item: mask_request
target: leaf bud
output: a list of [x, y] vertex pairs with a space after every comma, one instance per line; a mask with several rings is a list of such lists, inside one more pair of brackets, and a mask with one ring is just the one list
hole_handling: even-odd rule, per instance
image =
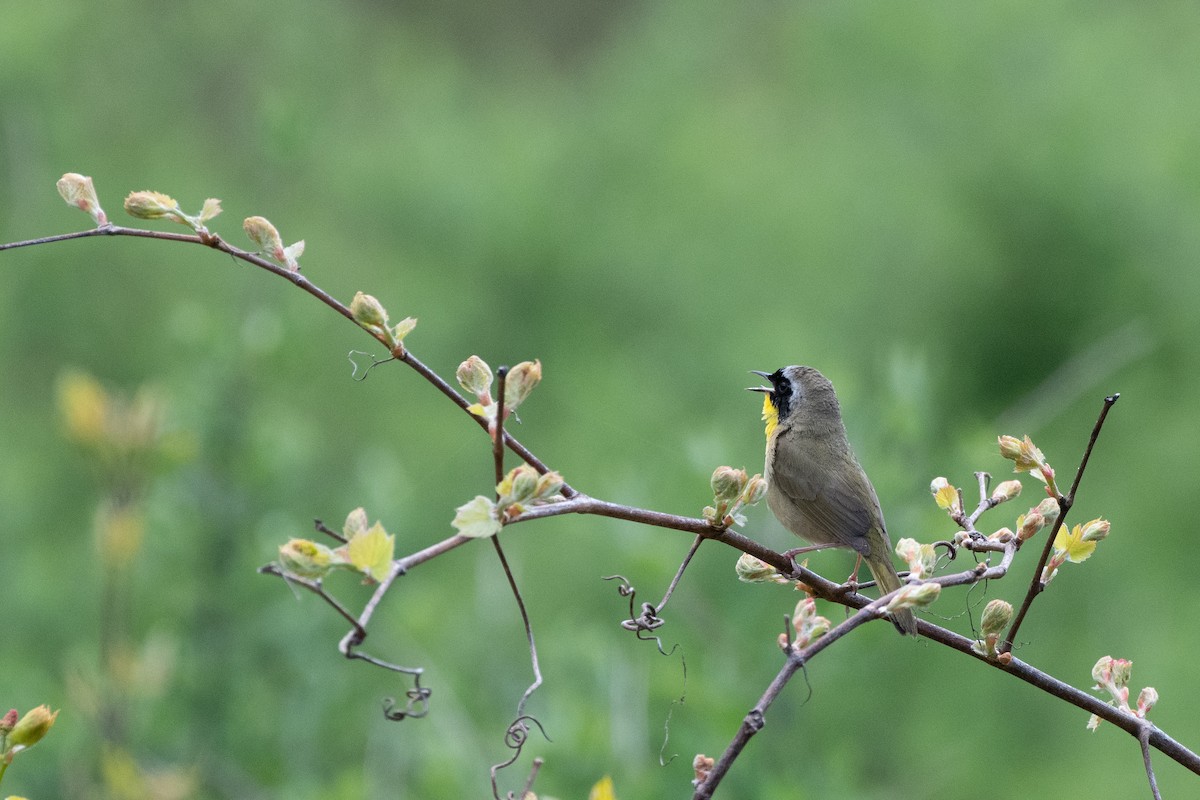
[[1106, 520], [1097, 518], [1083, 524], [1082, 529], [1082, 541], [1087, 542], [1093, 542], [1102, 540], [1108, 536], [1110, 529], [1110, 522]]
[[1158, 692], [1153, 687], [1145, 687], [1139, 694], [1137, 700], [1137, 716], [1144, 718], [1157, 702], [1159, 698]]
[[540, 381], [542, 376], [542, 368], [539, 359], [532, 362], [527, 361], [519, 363], [508, 372], [505, 383], [504, 404], [507, 411], [513, 411], [525, 400]]
[[286, 262], [285, 249], [280, 234], [273, 224], [265, 218], [260, 216], [253, 216], [245, 219], [243, 223], [243, 228], [249, 239], [258, 247], [258, 251], [279, 262]]
[[996, 487], [991, 496], [992, 504], [998, 504], [1016, 497], [1021, 493], [1022, 485], [1019, 480], [1009, 480], [1001, 483]]
[[15, 726], [19, 718], [18, 710], [14, 709], [10, 709], [3, 717], [0, 717], [0, 737], [6, 736]]
[[885, 611], [894, 612], [910, 608], [928, 606], [936, 600], [940, 594], [941, 587], [938, 583], [928, 583], [908, 584], [902, 587], [887, 605]]
[[542, 500], [547, 500], [555, 497], [559, 495], [564, 484], [561, 474], [555, 471], [550, 471], [540, 476], [537, 481], [535, 492], [535, 498]]
[[361, 327], [373, 332], [381, 332], [386, 328], [388, 321], [388, 316], [386, 311], [378, 300], [372, 296], [359, 291], [355, 295], [350, 305], [351, 316]]
[[1019, 540], [1023, 542], [1031, 538], [1039, 532], [1045, 525], [1045, 520], [1036, 508], [1031, 510], [1026, 514], [1021, 516], [1018, 520], [1018, 530], [1017, 535]]
[[358, 507], [350, 512], [347, 517], [343, 526], [343, 534], [346, 539], [350, 539], [357, 534], [366, 532], [369, 527], [369, 521], [367, 513], [363, 507]]
[[1014, 536], [1013, 531], [1007, 527], [1003, 527], [994, 532], [987, 537], [990, 540], [1005, 543], [1011, 541]]
[[285, 570], [302, 578], [321, 579], [341, 562], [330, 548], [310, 540], [293, 538], [279, 548], [280, 563]]
[[739, 581], [750, 583], [767, 582], [773, 582], [779, 577], [779, 573], [774, 567], [747, 553], [743, 553], [738, 559], [735, 566], [735, 571]]
[[720, 466], [713, 473], [710, 481], [710, 485], [716, 500], [730, 502], [736, 499], [741, 493], [747, 482], [747, 475], [745, 470], [740, 470], [727, 466]]
[[511, 470], [509, 474], [511, 489], [509, 497], [513, 503], [524, 503], [535, 496], [539, 475], [535, 469], [526, 463]]
[[903, 538], [897, 542], [895, 549], [896, 554], [908, 565], [912, 577], [919, 579], [929, 577], [933, 573], [937, 559], [936, 549], [930, 544], [922, 544], [911, 538]]
[[107, 224], [108, 220], [105, 213], [99, 203], [91, 177], [75, 173], [65, 173], [57, 183], [57, 188], [60, 195], [69, 205], [76, 207], [90, 214], [98, 226]]
[[998, 442], [1001, 456], [1006, 459], [1016, 461], [1022, 457], [1022, 445], [1021, 440], [1009, 435], [1003, 435], [998, 437]]
[[1013, 608], [1011, 604], [1001, 599], [992, 599], [985, 608], [981, 620], [982, 634], [987, 635], [997, 635], [1003, 632], [1011, 620], [1013, 613]]
[[124, 208], [129, 215], [136, 218], [149, 220], [168, 219], [182, 223], [183, 218], [177, 202], [173, 198], [161, 193], [147, 190], [131, 192], [124, 201]]
[[1058, 518], [1060, 513], [1060, 508], [1056, 499], [1052, 498], [1046, 498], [1039, 503], [1035, 510], [1043, 517], [1047, 526], [1052, 526]]
[[490, 390], [493, 380], [493, 374], [487, 363], [477, 355], [473, 355], [460, 364], [456, 372], [456, 376], [460, 385], [465, 390], [477, 396], [481, 401], [486, 398], [490, 402]]
[[740, 497], [741, 502], [747, 505], [754, 505], [761, 501], [765, 496], [769, 487], [767, 481], [759, 474], [755, 474], [748, 481]]
[[53, 725], [58, 715], [58, 711], [51, 712], [48, 706], [41, 705], [30, 710], [16, 723], [8, 737], [9, 745], [16, 746], [31, 747], [42, 739], [49, 731]]

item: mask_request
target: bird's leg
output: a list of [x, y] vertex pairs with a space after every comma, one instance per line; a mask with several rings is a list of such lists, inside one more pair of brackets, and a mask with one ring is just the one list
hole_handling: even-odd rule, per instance
[[820, 551], [821, 550], [839, 546], [840, 545], [831, 543], [829, 544], [821, 544], [792, 549], [783, 552], [783, 557], [794, 559], [795, 556], [810, 552]]
[[847, 591], [857, 591], [859, 587], [858, 584], [858, 572], [861, 566], [863, 559], [862, 553], [857, 553], [855, 566], [850, 575], [847, 579], [844, 585]]

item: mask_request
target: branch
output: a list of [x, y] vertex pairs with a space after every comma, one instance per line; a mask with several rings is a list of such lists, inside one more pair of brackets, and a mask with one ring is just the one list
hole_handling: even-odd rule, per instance
[[789, 644], [783, 666], [755, 705], [746, 716], [734, 737], [705, 779], [696, 789], [692, 800], [708, 800], [750, 740], [765, 724], [765, 714], [794, 675], [819, 653], [854, 629], [877, 616], [877, 607], [882, 607], [882, 597], [833, 628], [807, 647], [799, 650]]
[[[341, 315], [353, 321], [350, 309], [298, 271], [291, 270], [255, 253], [231, 245], [215, 234], [200, 235], [165, 232], [106, 224], [96, 228], [70, 233], [4, 244], [0, 244], [0, 251], [98, 236], [125, 236], [197, 244], [217, 250], [282, 278], [308, 293]], [[366, 333], [385, 346], [396, 360], [409, 366], [453, 402], [486, 431], [488, 422], [466, 411], [470, 404], [458, 391], [404, 347], [390, 348], [382, 336]], [[504, 444], [523, 460], [544, 474], [549, 468], [510, 433], [504, 433]], [[563, 496], [572, 497], [577, 491], [565, 482], [562, 488]]]
[[1060, 513], [1047, 538], [1024, 599], [1014, 618], [1012, 625], [998, 648], [1001, 653], [1010, 652], [1025, 617], [1034, 600], [1045, 588], [1042, 575], [1059, 531], [1062, 527], [1073, 504], [1076, 493], [1098, 437], [1109, 411], [1119, 398], [1119, 392], [1104, 398], [1104, 403], [1092, 431], [1088, 444], [1082, 457], [1073, 482], [1067, 495], [1057, 497]]

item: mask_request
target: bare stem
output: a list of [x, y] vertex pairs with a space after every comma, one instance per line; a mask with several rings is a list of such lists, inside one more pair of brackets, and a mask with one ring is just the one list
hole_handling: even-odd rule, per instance
[[698, 549], [704, 540], [704, 537], [698, 535], [693, 542], [671, 582], [668, 587], [660, 603], [655, 609], [655, 614], [660, 614], [666, 606], [674, 591], [681, 580], [684, 573]]
[[1162, 800], [1158, 787], [1154, 770], [1152, 765], [1150, 749], [1150, 735], [1153, 727], [1147, 723], [1140, 727], [1137, 736], [1141, 748], [1145, 769], [1154, 800]]
[[784, 664], [753, 708], [747, 714], [733, 739], [717, 761], [703, 784], [696, 787], [692, 800], [708, 800], [753, 736], [765, 726], [766, 713], [795, 674], [819, 653], [854, 629], [877, 616], [873, 603], [871, 608], [865, 607], [804, 648], [798, 649], [793, 646], [788, 649]]
[[1003, 641], [999, 645], [998, 650], [1003, 653], [1010, 653], [1021, 626], [1034, 600], [1045, 588], [1042, 576], [1058, 533], [1064, 524], [1066, 517], [1074, 503], [1075, 496], [1091, 454], [1109, 411], [1119, 398], [1119, 392], [1104, 398], [1103, 405], [1092, 431], [1088, 444], [1082, 457], [1068, 494], [1057, 497], [1060, 513], [1047, 538], [1029, 585], [1024, 600], [1014, 616], [1013, 622]]

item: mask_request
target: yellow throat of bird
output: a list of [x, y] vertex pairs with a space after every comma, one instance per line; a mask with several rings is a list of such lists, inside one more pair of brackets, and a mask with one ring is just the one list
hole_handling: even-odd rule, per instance
[[764, 394], [764, 400], [762, 418], [765, 423], [765, 435], [768, 441], [778, 424], [778, 412], [774, 404], [772, 403], [770, 394]]

